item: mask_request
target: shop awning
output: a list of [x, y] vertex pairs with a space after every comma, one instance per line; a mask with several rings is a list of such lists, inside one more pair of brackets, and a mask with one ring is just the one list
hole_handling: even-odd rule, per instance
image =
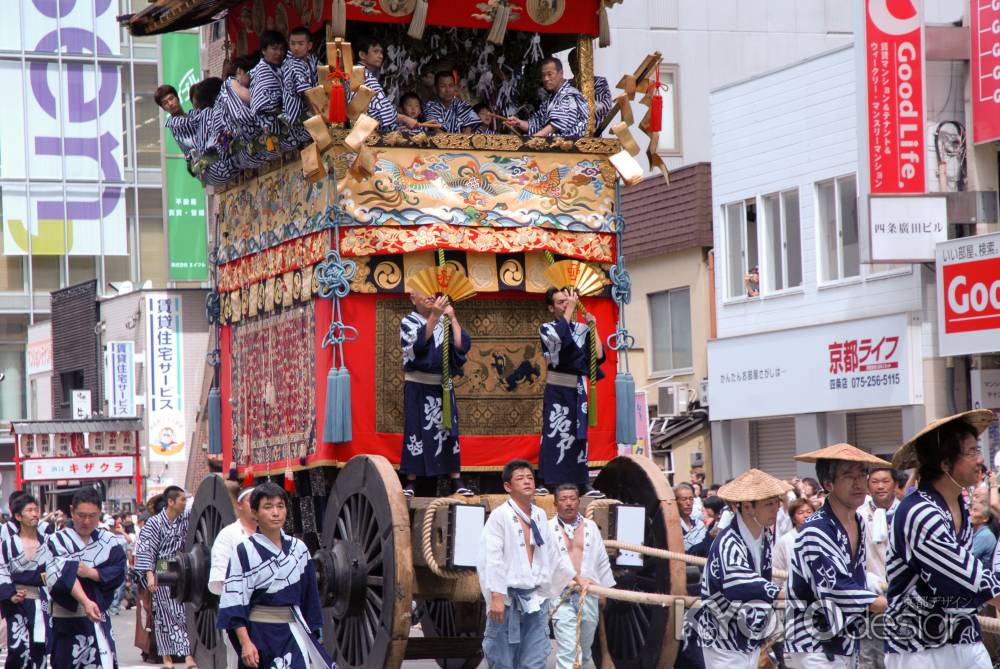
[[141, 418], [126, 419], [118, 418], [93, 418], [83, 420], [11, 421], [11, 431], [16, 435], [29, 434], [55, 434], [109, 432], [134, 432], [143, 430], [143, 422]]
[[675, 442], [708, 426], [708, 413], [704, 411], [695, 411], [689, 415], [663, 420], [654, 420], [650, 436], [652, 453], [667, 451]]

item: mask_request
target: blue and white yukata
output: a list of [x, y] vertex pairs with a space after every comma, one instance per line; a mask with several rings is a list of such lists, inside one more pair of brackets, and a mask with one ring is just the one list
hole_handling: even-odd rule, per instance
[[859, 639], [866, 634], [867, 607], [879, 596], [869, 588], [866, 575], [865, 524], [860, 514], [854, 513], [858, 526], [857, 553], [852, 556], [848, 533], [826, 500], [822, 508], [808, 518], [798, 531], [792, 552], [786, 593], [785, 626], [785, 650], [790, 664], [801, 669], [817, 669], [824, 667], [852, 669], [858, 665], [860, 647]]
[[[152, 517], [145, 524], [135, 547], [134, 569], [140, 574], [144, 584], [147, 571], [157, 571], [157, 562], [173, 557], [183, 548], [188, 531], [190, 516], [186, 511], [171, 522], [164, 509]], [[154, 629], [157, 649], [161, 655], [188, 657], [191, 653], [186, 625], [184, 605], [173, 599], [170, 587], [159, 584], [152, 597]]]
[[257, 116], [259, 126], [265, 131], [276, 137], [280, 131], [280, 124], [277, 116], [282, 112], [283, 90], [279, 69], [262, 58], [249, 72], [251, 81], [250, 86], [250, 93], [251, 97], [250, 108]]
[[[217, 628], [227, 631], [234, 648], [241, 648], [234, 630], [244, 626], [259, 655], [259, 669], [337, 669], [336, 665], [319, 642], [323, 621], [315, 570], [308, 549], [301, 540], [281, 533], [281, 546], [277, 546], [263, 534], [257, 532], [238, 544], [230, 560], [219, 604]], [[245, 668], [241, 658], [238, 668]]]
[[[48, 649], [51, 667], [61, 669], [114, 669], [116, 653], [110, 617], [105, 615], [100, 623], [96, 623], [87, 618], [82, 607], [70, 593], [78, 579], [87, 596], [106, 614], [112, 601], [116, 591], [125, 579], [127, 561], [125, 542], [120, 538], [104, 529], [98, 529], [85, 539], [70, 527], [59, 531], [50, 537], [46, 545], [46, 559], [47, 589], [51, 618], [51, 633], [48, 638]], [[77, 571], [81, 563], [97, 569], [100, 581], [77, 577]]]
[[[385, 93], [375, 73], [366, 68], [363, 85], [372, 90], [374, 94], [369, 104], [367, 115], [376, 120], [379, 124], [377, 130], [381, 133], [388, 133], [398, 129], [398, 113], [395, 106]], [[353, 98], [354, 92], [349, 96]]]
[[775, 628], [777, 620], [771, 606], [780, 589], [772, 581], [771, 551], [772, 537], [770, 529], [764, 527], [758, 537], [754, 537], [740, 515], [736, 513], [735, 520], [718, 534], [710, 550], [702, 577], [701, 592], [703, 606], [696, 611], [694, 630], [703, 653], [706, 669], [756, 669], [763, 643]]
[[[478, 578], [488, 612], [492, 592], [503, 594], [505, 605], [503, 622], [498, 624], [487, 615], [483, 644], [484, 657], [490, 669], [544, 669], [551, 647], [548, 635], [548, 599], [555, 598], [575, 578], [575, 569], [566, 553], [560, 552], [545, 513], [540, 507], [532, 505], [530, 515], [526, 514], [510, 499], [492, 511], [483, 529], [477, 561]], [[529, 544], [534, 546], [533, 558], [529, 563], [527, 551]], [[530, 528], [526, 533], [519, 518]]]
[[[590, 339], [589, 328], [585, 323], [567, 321], [562, 317], [541, 325], [540, 334], [543, 355], [547, 364], [546, 383], [543, 394], [543, 418], [539, 458], [539, 479], [549, 486], [568, 483], [584, 485], [589, 482], [587, 437], [588, 425], [588, 390], [590, 367]], [[604, 378], [603, 372], [598, 367], [598, 379]], [[599, 366], [604, 360], [603, 355], [598, 361]]]
[[264, 132], [258, 117], [233, 89], [234, 78], [230, 77], [223, 84], [213, 109], [212, 124], [212, 137], [217, 145], [220, 157], [228, 159], [235, 170], [256, 168], [277, 157], [277, 153], [266, 151], [266, 141], [261, 139]]
[[[41, 669], [45, 659], [45, 646], [49, 624], [43, 576], [47, 559], [46, 545], [47, 537], [42, 531], [38, 533], [39, 544], [33, 558], [29, 558], [24, 550], [16, 521], [8, 521], [0, 537], [0, 611], [7, 623], [7, 656], [4, 669]], [[19, 590], [25, 590], [25, 598], [20, 604], [9, 601]]]
[[423, 110], [423, 114], [427, 121], [439, 123], [445, 132], [460, 133], [466, 128], [476, 128], [482, 124], [479, 116], [468, 103], [457, 97], [452, 100], [451, 104], [446, 106], [440, 99], [434, 98], [425, 103]]
[[[575, 523], [566, 523], [557, 515], [548, 522], [561, 554], [569, 557], [579, 575], [597, 585], [610, 588], [616, 584], [600, 531], [596, 523], [579, 514]], [[562, 594], [568, 598], [553, 615], [552, 621], [557, 650], [556, 669], [572, 669], [576, 659], [576, 630], [578, 613], [582, 605], [580, 641], [580, 661], [582, 666], [587, 667], [591, 659], [592, 647], [599, 620], [599, 597], [589, 593], [582, 601], [578, 592], [570, 594], [564, 590]], [[574, 545], [580, 552], [580, 565], [575, 564], [569, 549]]]
[[311, 142], [311, 137], [302, 124], [312, 114], [307, 108], [303, 95], [306, 91], [318, 85], [318, 77], [316, 69], [316, 58], [309, 54], [306, 59], [297, 58], [289, 51], [286, 56], [280, 71], [282, 86], [283, 114], [290, 129], [290, 134], [299, 144]]
[[987, 601], [1000, 595], [1000, 579], [995, 572], [987, 568], [971, 553], [972, 531], [967, 503], [960, 495], [961, 529], [956, 532], [953, 518], [946, 501], [930, 482], [921, 482], [915, 491], [903, 498], [893, 516], [887, 558], [888, 606], [885, 624], [886, 669], [989, 669], [991, 662], [983, 643], [977, 611]]
[[193, 160], [199, 147], [199, 136], [201, 127], [198, 121], [199, 117], [205, 110], [195, 109], [189, 112], [176, 115], [170, 115], [165, 122], [165, 126], [171, 133], [175, 141], [189, 163]]
[[571, 137], [578, 137], [585, 134], [589, 113], [589, 106], [582, 94], [566, 80], [557, 91], [547, 96], [536, 111], [531, 115], [529, 122], [528, 135], [534, 135], [547, 125], [553, 125], [553, 136]]
[[[438, 476], [460, 471], [459, 419], [454, 387], [450, 391], [452, 426], [450, 432], [445, 431], [442, 424], [442, 376], [444, 329], [443, 317], [437, 321], [430, 341], [426, 336], [427, 319], [415, 311], [403, 318], [399, 327], [404, 367], [404, 421], [403, 444], [399, 472], [404, 475]], [[453, 338], [450, 347], [450, 369], [452, 376], [461, 375], [471, 344], [471, 337], [462, 329], [461, 346], [455, 346]]]
[[[608, 82], [605, 77], [594, 75], [594, 93], [595, 119], [596, 125], [600, 125], [603, 120], [610, 110], [614, 103]], [[576, 79], [572, 79], [569, 83], [580, 91], [580, 88]]]

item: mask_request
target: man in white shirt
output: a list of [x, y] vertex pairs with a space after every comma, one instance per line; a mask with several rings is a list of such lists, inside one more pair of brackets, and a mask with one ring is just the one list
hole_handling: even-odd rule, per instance
[[551, 648], [548, 636], [548, 599], [555, 597], [574, 579], [581, 586], [588, 582], [584, 577], [577, 575], [569, 556], [560, 552], [544, 511], [531, 503], [536, 489], [531, 464], [524, 460], [512, 460], [505, 465], [502, 476], [505, 491], [510, 495], [508, 500], [492, 511], [484, 527], [477, 565], [478, 576], [488, 612], [483, 642], [483, 653], [490, 669], [544, 669]]
[[[858, 511], [865, 522], [866, 577], [870, 588], [877, 592], [882, 592], [887, 586], [886, 556], [889, 543], [889, 526], [899, 501], [896, 495], [896, 470], [892, 468], [874, 468], [869, 473], [867, 485], [869, 495]], [[883, 640], [881, 635], [873, 635], [861, 639], [860, 669], [884, 669], [885, 665], [884, 659], [885, 655]]]
[[[573, 484], [562, 484], [555, 491], [557, 514], [549, 523], [560, 553], [569, 557], [577, 575], [588, 581], [604, 587], [613, 587], [615, 582], [599, 528], [594, 521], [584, 518], [579, 512], [580, 498], [579, 489]], [[553, 626], [557, 649], [556, 666], [560, 669], [572, 669], [576, 660], [576, 630], [577, 618], [581, 605], [583, 610], [579, 643], [581, 651], [580, 663], [583, 668], [591, 661], [591, 650], [598, 623], [598, 596], [588, 593], [582, 602], [579, 593], [563, 592], [566, 599], [553, 616]]]
[[[237, 493], [240, 484], [233, 482], [227, 482], [226, 487], [235, 501], [237, 520], [221, 530], [212, 545], [210, 571], [208, 588], [213, 594], [221, 595], [226, 577], [227, 568], [238, 544], [255, 533], [257, 526], [250, 504], [250, 500], [254, 487], [247, 488]], [[226, 648], [228, 669], [236, 669], [239, 655], [232, 646], [228, 635], [222, 634]]]

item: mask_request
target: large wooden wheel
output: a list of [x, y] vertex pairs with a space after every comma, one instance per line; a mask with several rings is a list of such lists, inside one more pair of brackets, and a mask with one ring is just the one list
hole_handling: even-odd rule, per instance
[[177, 579], [173, 587], [173, 598], [185, 602], [186, 621], [192, 652], [199, 669], [226, 669], [226, 651], [216, 624], [219, 598], [208, 590], [211, 547], [222, 528], [236, 521], [236, 513], [222, 477], [212, 474], [201, 483], [195, 496], [183, 552], [178, 554], [175, 562]]
[[[600, 628], [593, 658], [599, 667], [609, 659], [616, 669], [668, 669], [673, 666], [680, 643], [675, 637], [675, 611], [671, 608], [609, 600], [601, 613]], [[595, 486], [609, 497], [630, 505], [640, 505], [646, 508], [646, 523], [644, 545], [683, 553], [683, 541], [678, 512], [673, 493], [663, 474], [647, 457], [622, 456], [610, 461], [596, 479]], [[647, 558], [641, 568], [616, 573], [617, 585], [620, 589], [666, 594], [684, 595], [686, 582], [685, 565], [681, 562]]]
[[379, 456], [359, 455], [351, 459], [339, 474], [325, 511], [322, 536], [323, 549], [317, 556], [325, 605], [329, 608], [324, 633], [325, 644], [342, 669], [398, 669], [403, 660], [410, 628], [413, 572], [408, 508], [397, 475], [387, 460]]

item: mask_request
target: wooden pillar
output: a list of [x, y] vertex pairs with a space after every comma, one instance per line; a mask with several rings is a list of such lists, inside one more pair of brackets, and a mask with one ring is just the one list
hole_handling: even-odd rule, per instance
[[589, 113], [586, 131], [587, 135], [592, 135], [596, 125], [596, 110], [593, 65], [593, 38], [586, 34], [579, 34], [577, 41], [577, 84], [589, 106]]

